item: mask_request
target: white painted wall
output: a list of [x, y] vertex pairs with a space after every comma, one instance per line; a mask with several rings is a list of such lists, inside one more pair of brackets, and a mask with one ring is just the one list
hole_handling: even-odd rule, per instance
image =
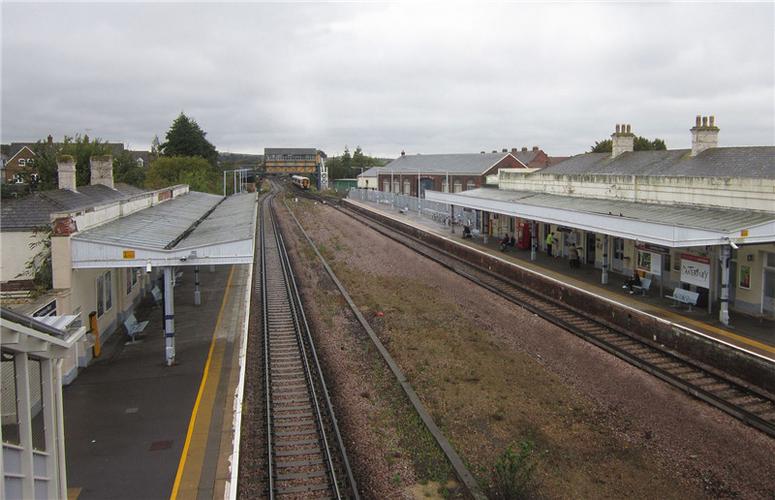
[[[6, 281], [20, 279], [32, 279], [31, 275], [25, 271], [25, 266], [30, 259], [39, 252], [39, 249], [30, 249], [29, 245], [34, 242], [40, 239], [42, 235], [39, 233], [37, 237], [34, 232], [29, 231], [27, 232], [4, 232], [0, 233], [0, 281]], [[22, 277], [16, 277], [21, 273]]]
[[501, 169], [498, 184], [500, 189], [538, 192], [551, 194], [663, 204], [684, 204], [768, 211], [775, 212], [775, 180], [765, 179], [703, 177], [681, 177], [610, 175], [563, 175], [538, 172], [526, 175]]

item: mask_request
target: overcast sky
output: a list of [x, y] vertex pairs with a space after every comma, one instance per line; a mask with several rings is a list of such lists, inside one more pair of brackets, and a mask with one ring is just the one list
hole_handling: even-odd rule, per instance
[[127, 144], [133, 149], [148, 149], [155, 133], [162, 139], [173, 119], [182, 111], [197, 121], [220, 151], [261, 153], [264, 147], [319, 147], [331, 155], [359, 145], [369, 154], [394, 158], [403, 148], [408, 153], [466, 152], [538, 145], [552, 156], [584, 152], [594, 141], [609, 137], [616, 123], [631, 123], [635, 134], [666, 139], [669, 148], [690, 148], [690, 129], [697, 114], [714, 114], [721, 129], [720, 145], [772, 145], [775, 140], [775, 7], [772, 2], [752, 4], [514, 4], [357, 3], [169, 4], [105, 3], [14, 4], [2, 2], [2, 142], [37, 140], [51, 133], [55, 138], [78, 133]]

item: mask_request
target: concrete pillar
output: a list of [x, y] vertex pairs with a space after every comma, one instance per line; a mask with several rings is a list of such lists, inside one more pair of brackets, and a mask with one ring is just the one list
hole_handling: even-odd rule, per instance
[[602, 258], [602, 265], [601, 284], [608, 284], [608, 245], [609, 247], [608, 235], [603, 235], [603, 240], [602, 251], [603, 249]]
[[719, 319], [721, 323], [728, 326], [729, 324], [729, 291], [730, 273], [729, 264], [731, 256], [731, 251], [729, 245], [723, 245], [721, 248], [720, 260], [721, 268], [721, 289], [720, 300]]
[[531, 248], [530, 260], [535, 262], [536, 258], [537, 246], [536, 232], [536, 228], [535, 221], [531, 221], [530, 224]]
[[175, 361], [175, 341], [174, 318], [174, 286], [173, 282], [174, 274], [174, 268], [167, 265], [164, 269], [164, 315], [163, 317], [165, 329], [165, 357], [167, 366], [173, 365]]
[[195, 305], [201, 305], [201, 300], [199, 276], [199, 266], [195, 266], [194, 274], [195, 278], [195, 282], [194, 301]]

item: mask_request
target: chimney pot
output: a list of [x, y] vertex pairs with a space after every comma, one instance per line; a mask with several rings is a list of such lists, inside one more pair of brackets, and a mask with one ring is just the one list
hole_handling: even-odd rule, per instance
[[532, 151], [537, 151], [539, 150], [538, 146], [533, 146], [532, 149]]
[[528, 148], [526, 147], [522, 147], [521, 151], [522, 150], [524, 152], [528, 151]]
[[403, 150], [402, 149], [401, 154], [402, 157], [405, 156], [405, 151]]
[[492, 153], [497, 153], [497, 150], [492, 150]]
[[631, 133], [631, 126], [632, 125], [628, 124], [626, 126], [626, 133], [629, 134]]
[[616, 124], [615, 131], [615, 133], [619, 134], [621, 132], [620, 128], [620, 124]]
[[512, 153], [517, 153], [518, 151], [519, 150], [515, 147], [514, 146], [511, 150]]
[[481, 151], [480, 154], [484, 155], [485, 153], [485, 151]]
[[718, 147], [718, 140], [719, 130], [715, 125], [715, 117], [700, 116], [698, 115], [696, 119], [696, 126], [690, 129], [692, 136], [692, 147], [691, 156], [695, 156], [701, 153], [707, 149]]
[[47, 143], [49, 144], [53, 144], [53, 137], [49, 134], [47, 137]]
[[508, 152], [507, 148], [503, 148], [502, 151], [502, 153], [506, 153]]

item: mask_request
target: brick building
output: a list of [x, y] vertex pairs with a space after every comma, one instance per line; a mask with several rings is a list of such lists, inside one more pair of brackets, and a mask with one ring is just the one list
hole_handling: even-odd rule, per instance
[[402, 152], [401, 156], [380, 169], [378, 176], [378, 186], [381, 191], [397, 193], [417, 197], [418, 186], [423, 196], [426, 190], [445, 192], [459, 192], [478, 188], [484, 186], [488, 175], [495, 175], [501, 169], [528, 168], [525, 164], [509, 152], [470, 154], [456, 154], [406, 155]]
[[265, 148], [264, 153], [264, 158], [265, 170], [267, 174], [299, 174], [306, 175], [315, 174], [320, 163], [322, 152], [314, 148]]

